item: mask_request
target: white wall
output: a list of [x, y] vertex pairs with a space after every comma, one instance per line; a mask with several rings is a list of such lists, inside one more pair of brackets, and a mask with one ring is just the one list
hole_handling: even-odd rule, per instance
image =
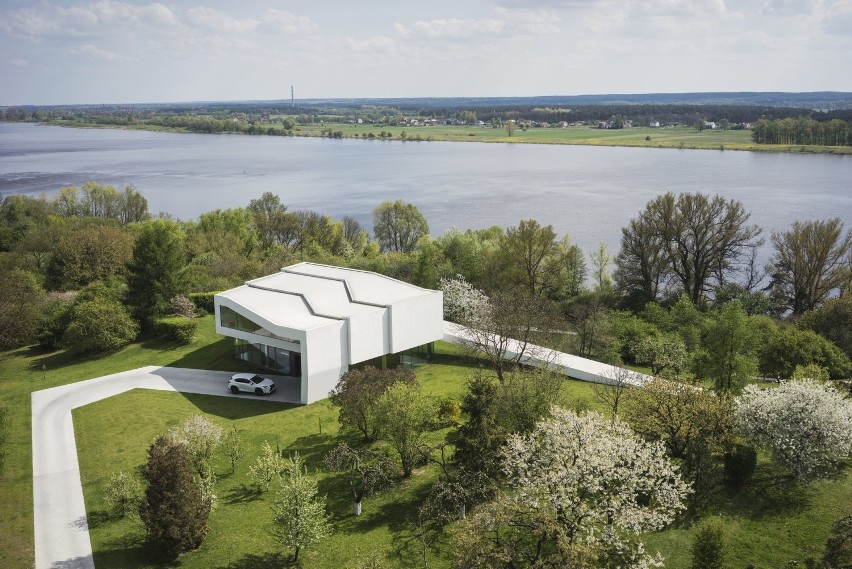
[[349, 318], [349, 357], [347, 361], [350, 365], [381, 356], [386, 353], [386, 348], [388, 344], [386, 331], [388, 318], [388, 308], [376, 310], [368, 313], [355, 315]]
[[306, 332], [307, 336], [302, 353], [301, 403], [307, 404], [327, 398], [329, 393], [337, 384], [341, 376], [348, 368], [348, 354], [347, 323], [343, 320], [336, 323], [312, 329]]
[[396, 302], [390, 307], [390, 327], [391, 337], [390, 352], [395, 353], [441, 339], [443, 335], [443, 296], [441, 292], [435, 292]]

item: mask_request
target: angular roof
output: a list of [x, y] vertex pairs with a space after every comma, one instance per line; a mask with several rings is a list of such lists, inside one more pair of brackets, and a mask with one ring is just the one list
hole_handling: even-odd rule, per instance
[[305, 330], [329, 324], [336, 320], [341, 320], [379, 312], [396, 302], [437, 293], [401, 281], [369, 272], [304, 262], [283, 268], [280, 272], [249, 281], [244, 285], [216, 294], [222, 298], [226, 298], [265, 319], [281, 327], [299, 330]]

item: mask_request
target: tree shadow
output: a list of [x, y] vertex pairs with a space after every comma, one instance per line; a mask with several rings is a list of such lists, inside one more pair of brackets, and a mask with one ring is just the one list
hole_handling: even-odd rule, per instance
[[770, 464], [759, 466], [754, 476], [747, 486], [739, 490], [727, 489], [719, 493], [724, 508], [731, 514], [757, 521], [773, 517], [790, 515], [802, 512], [810, 508], [815, 491], [811, 486], [795, 479]]
[[108, 523], [122, 519], [120, 515], [106, 510], [91, 510], [87, 512], [86, 520], [87, 518], [87, 525], [90, 530], [98, 528]]
[[322, 468], [322, 462], [327, 453], [340, 442], [340, 438], [327, 434], [314, 434], [302, 436], [296, 439], [290, 444], [283, 449], [284, 456], [297, 452], [309, 467], [318, 468]]
[[228, 504], [240, 504], [253, 502], [262, 499], [262, 491], [257, 485], [249, 486], [242, 484], [238, 487], [231, 488], [227, 494], [223, 498], [224, 502]]
[[226, 565], [220, 565], [216, 569], [278, 569], [288, 567], [297, 567], [299, 564], [293, 561], [289, 555], [285, 555], [279, 552], [270, 552], [262, 554], [249, 554], [241, 558]]

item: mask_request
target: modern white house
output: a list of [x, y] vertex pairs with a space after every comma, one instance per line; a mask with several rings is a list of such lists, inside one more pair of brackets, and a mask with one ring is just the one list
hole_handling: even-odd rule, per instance
[[403, 365], [412, 365], [429, 358], [433, 351], [432, 343], [443, 338], [443, 297], [441, 292], [422, 288], [371, 272], [303, 262], [283, 268], [280, 272], [250, 281], [241, 286], [215, 295], [214, 300], [217, 333], [234, 338], [235, 357], [270, 369], [279, 374], [299, 377], [301, 381], [301, 403], [307, 404], [327, 397], [349, 366], [373, 360], [378, 367], [391, 355]]

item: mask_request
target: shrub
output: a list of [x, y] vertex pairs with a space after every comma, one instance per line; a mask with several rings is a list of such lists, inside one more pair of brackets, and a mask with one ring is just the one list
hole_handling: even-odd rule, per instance
[[197, 322], [193, 319], [182, 317], [170, 317], [168, 318], [161, 318], [156, 321], [155, 326], [155, 331], [157, 335], [186, 344], [191, 343], [197, 332], [198, 326]]
[[757, 463], [757, 453], [755, 449], [746, 445], [737, 444], [724, 455], [724, 464], [725, 480], [728, 485], [735, 488], [741, 488], [750, 480], [755, 471]]
[[5, 462], [6, 451], [5, 450], [5, 444], [8, 437], [9, 414], [8, 407], [0, 402], [0, 474], [2, 474]]
[[827, 567], [832, 569], [837, 568], [852, 567], [852, 515], [848, 515], [839, 519], [833, 524], [830, 535], [827, 541], [823, 561]]
[[63, 337], [71, 321], [72, 316], [73, 299], [57, 298], [49, 299], [43, 311], [39, 321], [37, 333], [37, 340], [40, 346], [53, 350], [60, 349]]
[[208, 530], [209, 504], [205, 503], [200, 488], [194, 481], [192, 463], [185, 445], [161, 434], [148, 449], [148, 460], [144, 475], [149, 485], [139, 509], [140, 517], [147, 531], [147, 542], [172, 558], [200, 546]]
[[189, 293], [187, 296], [189, 300], [193, 302], [196, 307], [212, 314], [215, 310], [214, 303], [214, 296], [218, 292], [197, 292], [195, 293]]
[[189, 318], [194, 318], [196, 307], [192, 301], [184, 295], [177, 295], [170, 300], [170, 303], [174, 316]]
[[139, 331], [138, 325], [133, 321], [125, 307], [119, 303], [102, 297], [98, 297], [79, 303], [73, 309], [71, 320], [63, 336], [63, 344], [74, 350], [82, 352], [98, 352], [115, 350], [129, 343], [135, 338]]
[[721, 569], [725, 567], [726, 547], [726, 543], [723, 526], [718, 520], [710, 520], [702, 525], [698, 530], [694, 536], [691, 548], [692, 560], [692, 569]]

